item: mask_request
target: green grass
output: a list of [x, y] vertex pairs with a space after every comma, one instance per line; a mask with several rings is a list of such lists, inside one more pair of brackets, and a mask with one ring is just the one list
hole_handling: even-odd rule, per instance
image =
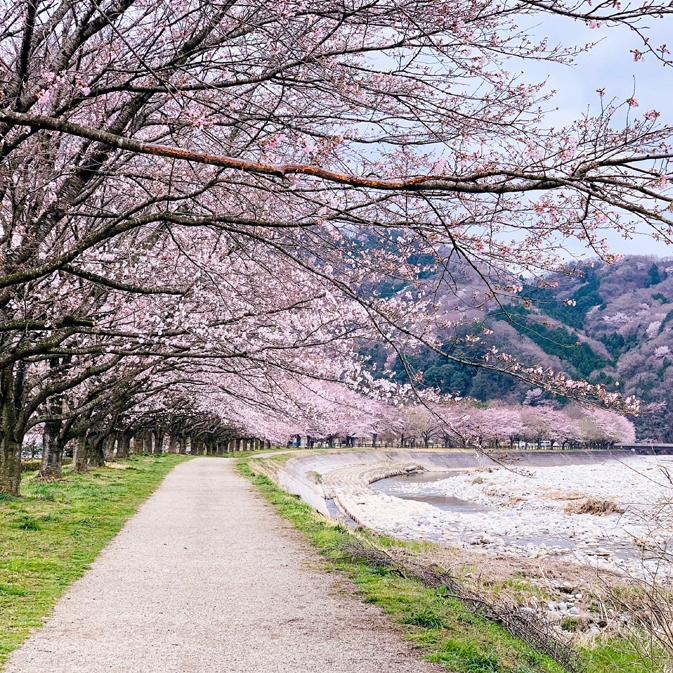
[[18, 647], [31, 630], [41, 625], [64, 590], [85, 572], [103, 547], [109, 542], [138, 507], [156, 488], [168, 472], [178, 463], [187, 460], [187, 456], [163, 454], [152, 456], [138, 456], [121, 462], [127, 469], [95, 469], [84, 475], [69, 475], [63, 480], [49, 483], [34, 481], [35, 473], [23, 475], [21, 498], [0, 497], [0, 668], [11, 652]]
[[[326, 557], [328, 569], [345, 571], [359, 588], [365, 601], [377, 604], [396, 621], [400, 624], [406, 636], [424, 650], [428, 659], [444, 664], [448, 670], [458, 673], [559, 673], [563, 671], [556, 663], [532, 650], [501, 627], [474, 614], [459, 602], [445, 595], [445, 591], [430, 589], [417, 580], [403, 577], [397, 572], [370, 566], [366, 561], [352, 558], [341, 550], [352, 538], [350, 533], [341, 526], [332, 524], [297, 497], [284, 492], [265, 476], [254, 475], [244, 458], [238, 466], [242, 474], [252, 481], [283, 517], [290, 521]], [[389, 540], [372, 536], [372, 540], [386, 546], [390, 544]]]

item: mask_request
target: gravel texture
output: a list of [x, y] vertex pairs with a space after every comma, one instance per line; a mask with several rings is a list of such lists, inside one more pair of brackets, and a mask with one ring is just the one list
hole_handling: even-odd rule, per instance
[[[371, 466], [338, 470], [323, 475], [323, 481], [337, 482], [333, 487], [351, 515], [361, 523], [382, 533], [410, 539], [431, 539], [457, 546], [478, 548], [491, 553], [538, 558], [550, 556], [639, 575], [644, 566], [633, 540], [641, 539], [664, 546], [670, 543], [671, 507], [662, 508], [660, 503], [673, 502], [673, 489], [665, 474], [673, 474], [673, 458], [669, 456], [635, 456], [624, 460], [609, 460], [591, 465], [569, 465], [526, 469], [523, 475], [501, 469], [475, 470], [433, 482], [389, 482], [368, 486]], [[589, 501], [614, 504], [615, 512], [606, 514], [578, 513], [578, 508]], [[672, 569], [661, 567], [659, 573], [671, 574]]]
[[347, 580], [320, 570], [320, 559], [235, 470], [232, 460], [202, 457], [177, 466], [78, 582], [62, 597], [48, 623], [13, 654], [6, 666], [5, 673], [187, 672], [230, 673], [280, 672], [379, 673], [390, 672], [437, 673], [443, 669], [420, 659], [419, 652], [400, 638], [400, 634], [378, 608], [355, 600]]

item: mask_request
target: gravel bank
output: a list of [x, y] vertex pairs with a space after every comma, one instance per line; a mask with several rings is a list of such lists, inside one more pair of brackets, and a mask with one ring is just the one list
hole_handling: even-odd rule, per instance
[[5, 673], [146, 673], [161, 672], [294, 673], [324, 671], [335, 673], [429, 673], [444, 670], [420, 660], [416, 651], [400, 639], [399, 633], [375, 606], [363, 604], [334, 586], [336, 578], [314, 568], [320, 559], [300, 541], [298, 534], [281, 520], [244, 479], [235, 473], [232, 460], [201, 458], [179, 465], [96, 561], [89, 572], [68, 591], [56, 607], [52, 619], [9, 658]]
[[[501, 469], [479, 469], [429, 483], [381, 482], [380, 487], [385, 493], [378, 492], [366, 506], [374, 527], [405, 538], [441, 540], [457, 546], [481, 548], [485, 551], [538, 558], [551, 555], [597, 565], [632, 571], [640, 566], [633, 540], [651, 538], [663, 530], [659, 522], [651, 518], [656, 511], [655, 504], [670, 496], [672, 490], [660, 468], [667, 468], [673, 472], [673, 458], [636, 456], [622, 461], [608, 460], [601, 464], [542, 467], [522, 470], [521, 474]], [[590, 497], [599, 503], [614, 503], [614, 512], [606, 514], [579, 513]]]

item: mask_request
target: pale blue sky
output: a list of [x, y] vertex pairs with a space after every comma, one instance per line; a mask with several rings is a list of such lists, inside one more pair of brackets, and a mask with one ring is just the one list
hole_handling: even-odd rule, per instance
[[[552, 105], [549, 119], [554, 126], [562, 126], [589, 109], [598, 110], [600, 105], [596, 89], [605, 88], [605, 100], [615, 98], [622, 102], [634, 94], [640, 106], [633, 111], [640, 115], [653, 108], [661, 113], [661, 121], [673, 126], [673, 67], [664, 65], [649, 54], [643, 61], [635, 62], [630, 49], [643, 48], [638, 36], [626, 28], [590, 29], [582, 23], [562, 18], [548, 17], [543, 20], [537, 20], [533, 29], [535, 36], [548, 36], [550, 44], [580, 45], [601, 40], [589, 53], [580, 55], [575, 65], [571, 67], [548, 63], [532, 63], [518, 64], [525, 80], [538, 81], [547, 79], [549, 88], [558, 92]], [[673, 256], [673, 247], [654, 241], [644, 234], [627, 241], [616, 235], [608, 238], [614, 252], [625, 254], [654, 254], [660, 256]], [[661, 20], [649, 19], [644, 23], [652, 45], [666, 44], [673, 53], [673, 16]]]

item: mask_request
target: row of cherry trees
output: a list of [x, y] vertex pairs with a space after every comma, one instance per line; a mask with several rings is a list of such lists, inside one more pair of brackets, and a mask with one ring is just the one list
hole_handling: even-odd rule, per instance
[[635, 441], [634, 424], [621, 414], [605, 409], [583, 407], [571, 404], [560, 408], [549, 406], [509, 406], [495, 403], [487, 406], [474, 402], [450, 400], [428, 400], [419, 405], [411, 399], [402, 404], [389, 404], [382, 400], [367, 398], [338, 386], [321, 385], [312, 389], [305, 402], [296, 404], [301, 395], [294, 396], [292, 405], [283, 413], [277, 412], [266, 424], [260, 419], [253, 419], [250, 428], [264, 428], [277, 444], [285, 444], [291, 437], [307, 438], [302, 443], [319, 442], [324, 445], [358, 444], [405, 447], [427, 447], [431, 444], [452, 447], [494, 448], [522, 443], [539, 447], [544, 443], [562, 448], [597, 447], [605, 448], [618, 443], [630, 444]]
[[[1, 1], [0, 43], [0, 492], [19, 493], [21, 447], [27, 433], [41, 428], [44, 436], [43, 476], [58, 476], [65, 444], [78, 443], [78, 460], [98, 460], [110, 436], [126, 437], [153, 415], [216, 419], [223, 429], [258, 427], [255, 436], [278, 438], [298, 419], [328, 413], [309, 398], [320, 380], [331, 408], [344, 402], [331, 386], [338, 383], [380, 400], [396, 394], [385, 382], [367, 379], [353, 353], [360, 339], [385, 340], [403, 357], [420, 342], [451, 359], [504, 371], [555, 392], [633, 411], [635, 402], [496, 351], [474, 358], [453, 351], [464, 310], [478, 310], [519, 290], [520, 273], [532, 278], [559, 269], [559, 248], [575, 237], [609, 260], [600, 229], [615, 228], [627, 233], [640, 221], [670, 240], [670, 133], [653, 112], [635, 115], [635, 102], [610, 103], [565, 129], [546, 129], [540, 107], [547, 104], [539, 84], [521, 82], [506, 69], [513, 59], [570, 60], [573, 51], [532, 41], [518, 25], [545, 14], [632, 28], [636, 40], [645, 18], [668, 17], [670, 6], [655, 1], [624, 9], [612, 4], [479, 0], [226, 0], [159, 0]], [[457, 294], [455, 282], [468, 275], [479, 278], [485, 290], [469, 299]], [[456, 312], [447, 315], [437, 297], [456, 294]], [[647, 43], [639, 49], [666, 62], [667, 52]], [[367, 409], [359, 399], [350, 414]]]
[[631, 443], [635, 441], [635, 431], [633, 423], [619, 414], [601, 409], [584, 409], [573, 406], [562, 409], [547, 407], [525, 407], [495, 406], [484, 408], [458, 404], [445, 409], [428, 410], [425, 406], [410, 409], [399, 421], [403, 430], [398, 431], [399, 441], [408, 440], [419, 446], [427, 446], [432, 443], [448, 446], [472, 446], [482, 448], [525, 446], [568, 448], [606, 448], [618, 443]]

